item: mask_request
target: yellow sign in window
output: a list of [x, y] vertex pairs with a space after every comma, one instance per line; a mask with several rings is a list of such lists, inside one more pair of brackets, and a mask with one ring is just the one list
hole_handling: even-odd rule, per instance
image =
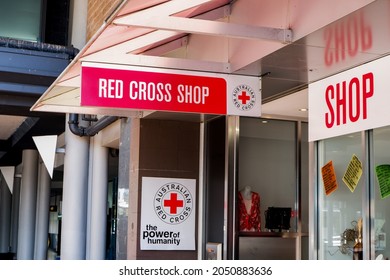
[[361, 161], [360, 161], [356, 155], [353, 155], [351, 160], [344, 175], [342, 179], [343, 181], [347, 186], [350, 190], [352, 193], [355, 190], [361, 177], [363, 170]]

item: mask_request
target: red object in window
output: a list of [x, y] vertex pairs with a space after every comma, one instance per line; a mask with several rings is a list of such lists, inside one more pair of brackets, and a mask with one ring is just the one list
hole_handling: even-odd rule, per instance
[[238, 193], [239, 203], [239, 230], [242, 231], [260, 231], [261, 229], [260, 205], [260, 196], [258, 193], [254, 192], [251, 193], [251, 205], [249, 213], [246, 208], [244, 199], [241, 193], [241, 192]]

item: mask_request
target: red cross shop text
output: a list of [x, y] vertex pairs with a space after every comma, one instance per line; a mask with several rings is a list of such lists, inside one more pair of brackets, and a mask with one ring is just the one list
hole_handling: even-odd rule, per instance
[[92, 106], [146, 110], [185, 112], [219, 114], [226, 114], [226, 93], [227, 83], [225, 79], [218, 77], [199, 76], [156, 72], [147, 72], [135, 70], [102, 68], [92, 67], [82, 67], [82, 83], [81, 106]]

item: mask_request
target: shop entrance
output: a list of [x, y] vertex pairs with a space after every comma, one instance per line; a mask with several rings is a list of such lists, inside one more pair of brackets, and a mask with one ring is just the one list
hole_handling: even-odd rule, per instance
[[[229, 121], [224, 116], [208, 122], [206, 127], [205, 170], [206, 205], [205, 212], [205, 243], [222, 243], [224, 259], [308, 259], [308, 156], [307, 123], [293, 120], [284, 120], [238, 117], [233, 121]], [[244, 201], [241, 195], [247, 190], [252, 197], [247, 206], [239, 203]], [[241, 216], [243, 207], [249, 211], [245, 217]]]

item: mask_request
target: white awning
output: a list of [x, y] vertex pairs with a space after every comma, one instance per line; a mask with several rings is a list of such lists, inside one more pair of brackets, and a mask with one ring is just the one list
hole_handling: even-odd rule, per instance
[[124, 1], [64, 71], [41, 97], [30, 110], [39, 111], [127, 116], [137, 114], [128, 109], [124, 110], [118, 109], [87, 107], [80, 107], [81, 67], [82, 61], [139, 66], [198, 71], [217, 73], [230, 73], [234, 70], [228, 62], [172, 57], [165, 56], [166, 53], [184, 46], [188, 43], [188, 34], [198, 34], [215, 37], [263, 40], [282, 42], [291, 41], [291, 31], [277, 28], [268, 28], [228, 23], [226, 19], [230, 13], [230, 0], [149, 0], [134, 0], [130, 1]]
[[[259, 63], [260, 59], [328, 24], [365, 5], [371, 1], [350, 2], [337, 9], [337, 13], [331, 13], [333, 5], [338, 5], [339, 0], [333, 0], [315, 5], [309, 5], [304, 1], [278, 1], [185, 0], [124, 0], [122, 3], [64, 71], [33, 106], [30, 110], [38, 111], [125, 116], [139, 115], [139, 112], [129, 109], [90, 107], [80, 105], [81, 83], [81, 62], [89, 62], [181, 70], [198, 71], [223, 74], [236, 74], [261, 77], [264, 66]], [[276, 77], [275, 81], [290, 81], [303, 78], [289, 70], [289, 77]], [[293, 66], [302, 67], [307, 71], [307, 64]], [[294, 38], [291, 30], [294, 29]]]

